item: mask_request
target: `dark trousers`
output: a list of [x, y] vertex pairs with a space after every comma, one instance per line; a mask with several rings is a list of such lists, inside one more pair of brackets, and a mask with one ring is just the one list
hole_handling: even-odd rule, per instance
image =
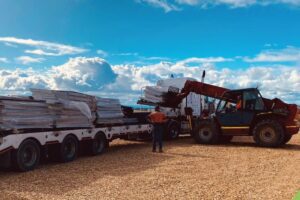
[[162, 124], [153, 124], [154, 128], [153, 129], [153, 150], [157, 149], [156, 148], [157, 143], [158, 144], [160, 149], [162, 149], [162, 144], [163, 146], [162, 142], [163, 138], [164, 125]]

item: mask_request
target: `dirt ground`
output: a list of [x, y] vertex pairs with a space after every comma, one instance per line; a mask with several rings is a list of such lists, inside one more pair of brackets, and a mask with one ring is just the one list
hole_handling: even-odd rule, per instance
[[299, 133], [289, 144], [282, 148], [275, 149], [259, 148], [254, 145], [251, 139], [245, 138], [235, 138], [233, 144], [209, 146], [195, 144], [191, 138], [186, 137], [165, 143], [165, 154], [151, 153], [151, 144], [146, 142], [130, 142], [118, 140], [114, 142], [105, 154], [95, 157], [81, 157], [72, 163], [62, 164], [57, 163], [43, 164], [34, 171], [25, 173], [5, 172], [0, 172], [0, 188], [1, 194], [0, 199], [125, 199], [265, 199], [291, 199], [300, 189], [300, 137]]

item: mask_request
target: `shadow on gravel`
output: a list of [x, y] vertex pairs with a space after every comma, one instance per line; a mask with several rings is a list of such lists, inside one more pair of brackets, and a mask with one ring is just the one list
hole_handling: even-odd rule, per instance
[[[231, 148], [242, 147], [246, 147], [261, 148], [265, 149], [267, 147], [260, 147], [255, 144], [251, 136], [238, 136], [234, 137], [233, 141], [228, 143], [218, 144], [213, 145], [197, 144], [191, 137], [185, 136], [186, 137], [182, 137], [178, 140], [169, 142], [170, 144], [175, 143], [176, 143], [176, 146], [180, 146], [182, 147], [189, 146], [189, 147], [193, 146], [197, 146], [216, 147], [226, 147]], [[274, 149], [279, 150], [296, 151], [300, 151], [300, 145], [296, 144], [288, 144], [290, 143], [287, 144], [282, 146]]]
[[[256, 143], [247, 142], [229, 142], [231, 143], [223, 144], [219, 145], [219, 146], [231, 148], [244, 147], [248, 147], [259, 148], [266, 149], [269, 147], [260, 147], [255, 144]], [[300, 151], [300, 145], [294, 144], [287, 144], [280, 147], [274, 148], [268, 148], [271, 149], [281, 150], [296, 151]]]
[[120, 144], [112, 145], [103, 155], [90, 157], [87, 156], [81, 157], [74, 161], [69, 163], [49, 163], [41, 164], [36, 170], [24, 173], [11, 172], [0, 171], [0, 191], [7, 191], [7, 193], [21, 192], [25, 191], [43, 194], [60, 195], [92, 184], [98, 180], [107, 177], [118, 177], [133, 173], [141, 173], [146, 170], [155, 168], [155, 166], [171, 157], [170, 155], [154, 153], [151, 152], [151, 143], [138, 143]]

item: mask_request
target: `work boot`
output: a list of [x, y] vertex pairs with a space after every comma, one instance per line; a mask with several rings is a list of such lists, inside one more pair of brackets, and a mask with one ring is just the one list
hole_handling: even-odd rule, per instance
[[161, 147], [159, 150], [159, 153], [163, 153], [163, 151]]

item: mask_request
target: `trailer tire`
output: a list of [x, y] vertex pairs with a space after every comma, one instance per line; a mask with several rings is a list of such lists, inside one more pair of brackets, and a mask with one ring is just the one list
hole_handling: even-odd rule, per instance
[[259, 146], [266, 147], [277, 147], [283, 144], [284, 142], [284, 130], [280, 123], [274, 120], [270, 119], [266, 119], [257, 123], [253, 129], [253, 136], [255, 141]]
[[13, 166], [15, 170], [22, 172], [30, 171], [36, 168], [36, 167], [39, 163], [40, 159], [40, 147], [38, 143], [35, 140], [31, 139], [27, 139], [21, 143], [18, 149], [17, 149], [12, 152], [12, 166]]
[[197, 124], [194, 131], [193, 132], [193, 136], [196, 142], [202, 144], [215, 144], [219, 142], [219, 138], [220, 138], [218, 129], [217, 129], [215, 124], [214, 121], [206, 120], [205, 121], [201, 121], [198, 123]]
[[90, 152], [92, 156], [93, 154], [93, 156], [102, 154], [108, 146], [108, 142], [103, 132], [98, 132], [95, 136], [93, 140], [90, 142], [92, 143], [90, 147]]
[[76, 137], [72, 135], [67, 135], [64, 139], [60, 146], [60, 161], [63, 162], [70, 162], [76, 159], [78, 154], [79, 146], [78, 141]]
[[166, 139], [171, 140], [177, 139], [179, 137], [180, 131], [180, 126], [178, 122], [173, 120], [172, 120], [168, 123], [167, 128], [166, 134]]

